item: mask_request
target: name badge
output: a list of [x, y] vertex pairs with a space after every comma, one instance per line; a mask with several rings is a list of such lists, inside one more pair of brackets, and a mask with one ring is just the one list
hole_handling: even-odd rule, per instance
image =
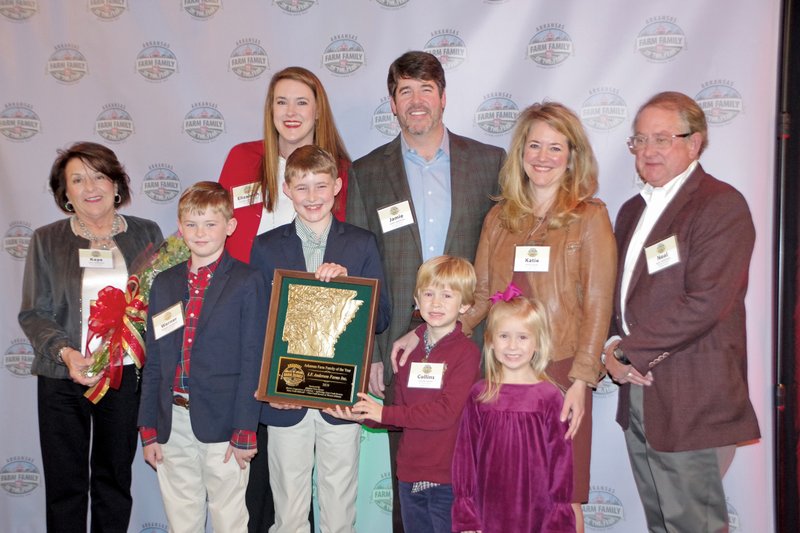
[[159, 339], [164, 336], [170, 333], [180, 329], [184, 326], [184, 315], [182, 303], [179, 302], [152, 317], [155, 339]]
[[414, 224], [413, 214], [408, 200], [406, 200], [377, 210], [383, 233], [388, 233], [392, 231], [409, 225]]
[[100, 268], [109, 269], [114, 268], [113, 254], [111, 250], [87, 249], [79, 249], [79, 266], [85, 268]]
[[677, 237], [674, 235], [644, 249], [649, 273], [653, 274], [676, 264], [680, 263], [680, 257], [678, 248]]
[[408, 383], [408, 388], [441, 389], [442, 385], [445, 363], [417, 362], [411, 363], [410, 372]]
[[234, 209], [239, 209], [239, 208], [260, 203], [263, 203], [263, 198], [262, 191], [259, 191], [251, 203], [251, 197], [253, 190], [259, 188], [259, 181], [250, 183], [232, 188], [233, 205]]
[[550, 246], [525, 246], [517, 245], [515, 251], [514, 271], [519, 272], [549, 272], [549, 264]]

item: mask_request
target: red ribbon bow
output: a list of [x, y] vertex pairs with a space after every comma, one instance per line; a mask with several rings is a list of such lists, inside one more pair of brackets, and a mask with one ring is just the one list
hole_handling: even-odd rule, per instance
[[92, 403], [97, 403], [105, 394], [109, 388], [118, 389], [121, 383], [124, 357], [129, 354], [138, 368], [143, 367], [145, 356], [144, 341], [140, 332], [144, 325], [146, 317], [147, 305], [139, 291], [139, 279], [135, 275], [129, 277], [126, 292], [111, 286], [104, 287], [98, 294], [97, 300], [91, 305], [86, 350], [94, 339], [101, 338], [103, 343], [95, 354], [108, 350], [108, 365], [99, 381], [84, 394]]

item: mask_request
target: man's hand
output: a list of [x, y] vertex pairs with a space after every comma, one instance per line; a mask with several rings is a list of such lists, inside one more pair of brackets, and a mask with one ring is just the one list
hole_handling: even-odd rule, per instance
[[645, 386], [650, 386], [653, 382], [653, 378], [652, 371], [643, 376], [631, 365], [625, 365], [618, 361], [613, 353], [619, 342], [615, 342], [607, 346], [605, 350], [606, 368], [613, 381], [619, 384], [630, 383]]
[[384, 366], [382, 362], [371, 363], [370, 369], [369, 384], [368, 389], [370, 393], [379, 398], [383, 399], [385, 387], [383, 376], [383, 372]]
[[[414, 331], [410, 331], [395, 341], [392, 345], [392, 349], [390, 357], [392, 366], [394, 373], [398, 372], [400, 367], [404, 366], [409, 356], [419, 343], [419, 338]], [[403, 355], [399, 355], [401, 351]]]

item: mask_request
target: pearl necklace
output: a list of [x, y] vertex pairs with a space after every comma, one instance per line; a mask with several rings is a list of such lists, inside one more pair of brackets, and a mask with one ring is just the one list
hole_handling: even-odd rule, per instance
[[104, 250], [108, 250], [111, 242], [113, 242], [113, 237], [120, 232], [121, 222], [121, 215], [115, 214], [110, 233], [105, 236], [98, 236], [91, 232], [82, 220], [76, 215], [75, 217], [82, 234], [85, 238], [93, 243], [97, 243], [100, 249]]

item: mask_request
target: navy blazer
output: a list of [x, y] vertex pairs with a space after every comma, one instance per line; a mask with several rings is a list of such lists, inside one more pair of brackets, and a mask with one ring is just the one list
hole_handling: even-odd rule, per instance
[[[375, 333], [382, 333], [388, 326], [391, 319], [391, 305], [376, 241], [375, 235], [371, 232], [333, 218], [326, 245], [323, 262], [338, 264], [347, 268], [348, 275], [378, 279], [380, 292], [378, 314]], [[251, 252], [250, 265], [261, 270], [265, 278], [268, 291], [267, 301], [270, 297], [275, 268], [307, 271], [300, 238], [296, 234], [295, 221], [274, 229], [257, 237]], [[299, 423], [306, 414], [306, 409], [288, 410], [275, 409], [265, 404], [262, 410], [261, 423], [274, 426], [289, 427]], [[350, 423], [324, 414], [325, 420], [333, 424]]]
[[[262, 404], [253, 398], [258, 384], [263, 347], [267, 309], [267, 297], [263, 278], [258, 271], [233, 258], [225, 251], [206, 291], [191, 356], [190, 385], [190, 417], [192, 429], [198, 440], [208, 443], [229, 441], [235, 429], [256, 431]], [[180, 329], [155, 340], [152, 316], [179, 302], [186, 302], [188, 263], [184, 262], [159, 274], [154, 280], [150, 294], [147, 335], [147, 358], [143, 371], [138, 426], [157, 428], [159, 444], [167, 442], [171, 431], [173, 388], [176, 367], [180, 362], [184, 328]]]

